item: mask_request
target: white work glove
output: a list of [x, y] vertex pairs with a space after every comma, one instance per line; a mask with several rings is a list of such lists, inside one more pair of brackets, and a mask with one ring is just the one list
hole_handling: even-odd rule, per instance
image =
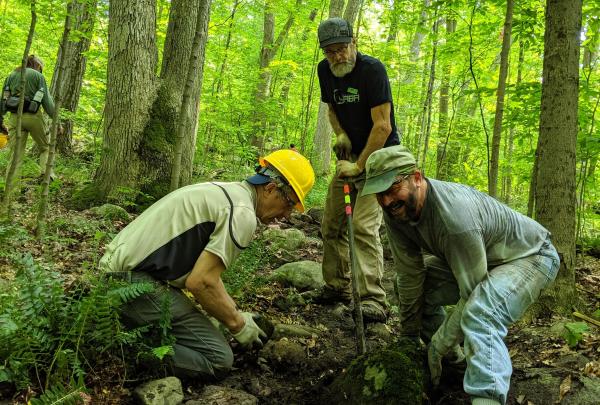
[[358, 166], [356, 162], [350, 162], [347, 160], [339, 160], [336, 165], [337, 176], [341, 178], [345, 178], [358, 176], [362, 171]]
[[350, 159], [352, 147], [351, 142], [348, 136], [345, 132], [341, 132], [343, 133], [338, 134], [336, 138], [336, 142], [334, 145], [333, 149], [338, 160], [346, 160]]
[[241, 312], [241, 316], [245, 319], [245, 324], [239, 332], [232, 334], [235, 339], [239, 342], [241, 346], [247, 349], [251, 348], [255, 344], [262, 348], [263, 344], [260, 337], [267, 338], [266, 334], [255, 322], [253, 318], [254, 314], [247, 312]]

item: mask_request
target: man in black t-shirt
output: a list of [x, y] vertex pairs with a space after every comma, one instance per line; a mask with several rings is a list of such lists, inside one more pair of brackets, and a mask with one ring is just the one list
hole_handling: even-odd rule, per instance
[[321, 22], [318, 32], [320, 45], [326, 58], [319, 63], [318, 70], [322, 101], [328, 104], [330, 121], [336, 136], [335, 152], [338, 159], [336, 173], [330, 184], [321, 228], [324, 242], [324, 250], [322, 270], [326, 286], [315, 295], [315, 301], [325, 303], [350, 301], [351, 293], [347, 233], [343, 183], [348, 182], [351, 187], [351, 199], [353, 206], [354, 241], [359, 275], [358, 284], [364, 321], [386, 321], [386, 296], [382, 285], [383, 263], [382, 245], [378, 235], [383, 215], [374, 196], [359, 197], [364, 183], [364, 170], [366, 161], [371, 153], [383, 147], [399, 144], [394, 117], [391, 89], [385, 68], [379, 60], [357, 52], [356, 42], [349, 22], [340, 18], [332, 18]]

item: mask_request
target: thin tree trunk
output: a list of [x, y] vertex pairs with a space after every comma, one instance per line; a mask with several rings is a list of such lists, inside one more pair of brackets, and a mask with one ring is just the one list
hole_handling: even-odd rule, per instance
[[[43, 180], [37, 219], [36, 236], [39, 241], [45, 237], [46, 219], [48, 208], [48, 199], [50, 179], [53, 172], [57, 134], [60, 118], [60, 111], [62, 104], [62, 86], [58, 85], [54, 94], [55, 108], [55, 113], [52, 119], [52, 123], [50, 132], [49, 151]], [[74, 1], [70, 1], [67, 7], [67, 14], [65, 20], [62, 39], [60, 45], [61, 51], [58, 53], [62, 56], [58, 62], [59, 70], [55, 80], [61, 84], [66, 70], [66, 60], [68, 53], [67, 49], [71, 28], [71, 13], [68, 11], [73, 8]]]
[[[437, 150], [436, 169], [436, 178], [442, 180], [448, 180], [450, 167], [446, 160], [449, 137], [448, 114], [448, 103], [450, 84], [450, 63], [443, 61], [442, 70], [442, 75], [440, 88], [439, 105], [438, 130], [438, 135], [439, 141]], [[452, 19], [446, 19], [446, 35], [449, 36], [455, 31], [456, 25], [456, 20]]]
[[548, 0], [546, 6], [542, 92], [541, 102], [539, 156], [537, 183], [535, 191], [536, 199], [536, 219], [552, 233], [552, 239], [561, 259], [560, 269], [552, 291], [544, 295], [543, 302], [553, 309], [568, 314], [577, 298], [575, 286], [575, 277], [576, 183], [576, 152], [578, 125], [578, 93], [580, 42], [580, 33], [582, 13], [582, 0]]
[[424, 108], [427, 110], [427, 115], [424, 136], [424, 140], [423, 157], [421, 166], [424, 175], [426, 172], [426, 162], [428, 150], [431, 127], [432, 104], [433, 96], [433, 90], [435, 79], [435, 67], [437, 62], [436, 58], [437, 52], [437, 45], [438, 41], [437, 37], [438, 31], [439, 21], [437, 21], [437, 8], [434, 17], [432, 53], [426, 99]]
[[[50, 91], [55, 98], [60, 86], [63, 102], [63, 108], [71, 113], [75, 113], [77, 109], [84, 76], [86, 70], [87, 58], [84, 54], [89, 50], [96, 17], [97, 0], [78, 0], [68, 3], [66, 18], [71, 18], [72, 31], [77, 33], [77, 41], [69, 40], [64, 48], [60, 46], [57, 56], [57, 63], [54, 70]], [[57, 148], [62, 155], [71, 155], [73, 151], [72, 139], [73, 129], [73, 120], [69, 118], [61, 119], [63, 131], [57, 135]], [[61, 81], [57, 80], [58, 74], [62, 67], [61, 63], [65, 63], [63, 76]], [[64, 51], [65, 57], [61, 56]], [[65, 29], [67, 24], [65, 18]]]
[[500, 67], [497, 94], [495, 117], [493, 130], [491, 155], [489, 180], [488, 185], [488, 194], [496, 199], [498, 192], [498, 178], [502, 124], [504, 108], [504, 100], [506, 85], [506, 80], [508, 69], [508, 62], [510, 49], [513, 13], [513, 0], [507, 0], [507, 5], [503, 33]]
[[197, 117], [195, 114], [189, 114], [192, 107], [192, 96], [193, 88], [200, 60], [203, 53], [203, 48], [206, 42], [206, 23], [209, 17], [205, 14], [210, 11], [210, 4], [211, 0], [204, 0], [208, 3], [204, 10], [199, 10], [197, 14], [195, 33], [193, 41], [185, 86], [180, 109], [175, 144], [175, 152], [174, 161], [171, 174], [171, 191], [176, 190], [179, 186], [179, 182], [181, 175], [181, 164], [183, 151], [184, 137], [184, 133], [186, 129], [186, 124], [190, 116]]
[[[507, 205], [510, 204], [512, 195], [512, 168], [513, 160], [514, 142], [515, 124], [511, 123], [509, 134], [507, 156], [507, 165], [505, 175], [505, 186], [504, 201]], [[519, 40], [519, 56], [517, 70], [516, 88], [518, 89], [522, 80], [522, 72], [524, 61], [524, 49], [523, 42]]]
[[259, 67], [260, 69], [259, 78], [255, 95], [255, 107], [253, 133], [250, 142], [256, 148], [259, 153], [263, 153], [264, 141], [264, 132], [268, 122], [264, 108], [265, 103], [268, 98], [272, 75], [268, 68], [271, 62], [286, 38], [295, 20], [295, 14], [301, 4], [301, 0], [296, 0], [296, 7], [294, 11], [290, 13], [286, 22], [275, 40], [275, 19], [270, 0], [265, 2], [263, 39], [261, 50]]
[[17, 113], [16, 130], [16, 135], [14, 144], [13, 157], [5, 179], [5, 186], [2, 204], [3, 211], [8, 219], [12, 218], [12, 195], [15, 178], [18, 174], [17, 166], [20, 166], [20, 160], [23, 158], [24, 150], [21, 150], [21, 143], [25, 147], [24, 143], [21, 140], [23, 136], [27, 136], [23, 133], [21, 126], [25, 96], [25, 72], [27, 60], [33, 39], [37, 20], [36, 5], [36, 0], [31, 0], [30, 6], [31, 14], [31, 20], [25, 47], [21, 64], [21, 78], [19, 87], [20, 91], [19, 105]]

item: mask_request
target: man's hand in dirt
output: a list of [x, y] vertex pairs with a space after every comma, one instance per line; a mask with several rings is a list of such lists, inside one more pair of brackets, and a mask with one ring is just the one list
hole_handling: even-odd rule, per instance
[[336, 165], [336, 171], [338, 177], [343, 178], [354, 177], [360, 174], [363, 170], [359, 168], [356, 162], [351, 162], [347, 160], [339, 160]]
[[248, 312], [242, 312], [241, 314], [244, 319], [245, 323], [241, 330], [232, 336], [240, 343], [240, 345], [246, 349], [250, 349], [255, 345], [259, 347], [263, 347], [263, 343], [261, 337], [266, 339], [267, 337], [266, 333], [256, 324], [253, 318], [257, 314], [253, 314]]
[[333, 149], [338, 160], [346, 160], [350, 159], [352, 147], [350, 139], [346, 133], [342, 132], [343, 133], [337, 135], [336, 139], [336, 143], [334, 144]]

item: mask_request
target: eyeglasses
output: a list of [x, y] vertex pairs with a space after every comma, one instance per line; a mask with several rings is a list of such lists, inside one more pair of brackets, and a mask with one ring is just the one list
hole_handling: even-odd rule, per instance
[[287, 204], [287, 207], [290, 208], [294, 208], [297, 204], [297, 202], [293, 201], [288, 194], [282, 188], [278, 188], [280, 194], [283, 198]]
[[348, 49], [349, 45], [350, 44], [345, 44], [336, 49], [324, 49], [322, 50], [323, 54], [327, 57], [333, 57], [338, 54], [342, 54]]

